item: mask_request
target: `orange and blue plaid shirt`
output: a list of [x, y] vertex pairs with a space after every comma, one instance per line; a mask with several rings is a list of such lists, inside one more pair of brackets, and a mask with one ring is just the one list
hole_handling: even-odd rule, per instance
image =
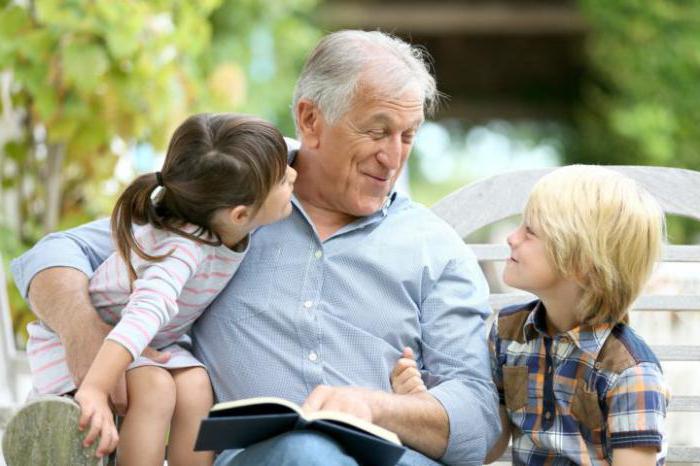
[[551, 337], [546, 333], [545, 308], [539, 300], [524, 305], [514, 306], [501, 311], [489, 337], [494, 380], [511, 425], [513, 465], [608, 465], [612, 463], [613, 450], [617, 448], [651, 447], [657, 450], [657, 465], [664, 464], [667, 443], [664, 432], [664, 421], [670, 396], [658, 361], [646, 343], [629, 327], [623, 324], [583, 325]]

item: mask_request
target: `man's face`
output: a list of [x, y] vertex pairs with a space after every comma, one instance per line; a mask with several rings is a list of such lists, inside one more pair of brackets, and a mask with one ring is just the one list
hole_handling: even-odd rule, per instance
[[412, 86], [394, 98], [380, 97], [365, 86], [361, 86], [348, 112], [335, 125], [329, 125], [322, 120], [317, 155], [313, 163], [319, 164], [320, 178], [314, 181], [319, 184], [319, 192], [324, 205], [340, 213], [356, 217], [371, 215], [380, 209], [401, 171], [410, 152], [415, 134], [424, 117], [422, 93]]

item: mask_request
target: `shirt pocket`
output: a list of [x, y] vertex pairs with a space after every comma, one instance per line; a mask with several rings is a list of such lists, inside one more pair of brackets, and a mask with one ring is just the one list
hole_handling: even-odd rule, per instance
[[527, 366], [503, 366], [503, 383], [506, 406], [508, 410], [513, 411], [519, 410], [528, 404], [528, 391], [529, 371]]
[[603, 418], [598, 398], [597, 392], [593, 390], [589, 390], [584, 382], [580, 381], [578, 382], [571, 404], [571, 413], [579, 422], [592, 431], [600, 431], [602, 427]]

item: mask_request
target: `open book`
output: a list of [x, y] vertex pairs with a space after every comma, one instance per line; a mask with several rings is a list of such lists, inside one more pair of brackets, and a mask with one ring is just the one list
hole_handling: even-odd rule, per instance
[[362, 465], [383, 466], [392, 466], [397, 463], [405, 450], [396, 434], [386, 429], [348, 414], [334, 411], [320, 411], [308, 414], [303, 412], [297, 404], [281, 398], [271, 397], [260, 397], [216, 404], [211, 409], [208, 416], [202, 420], [197, 440], [195, 446], [195, 450], [219, 450], [242, 448], [296, 429], [307, 429], [322, 432], [336, 440], [348, 454], [352, 456]]

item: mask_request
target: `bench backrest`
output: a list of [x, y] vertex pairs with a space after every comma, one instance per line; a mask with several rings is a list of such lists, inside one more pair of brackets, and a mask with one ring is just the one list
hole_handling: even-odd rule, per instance
[[[530, 191], [537, 180], [553, 169], [541, 169], [510, 172], [470, 184], [444, 198], [433, 206], [433, 211], [448, 223], [465, 239], [477, 230], [521, 213]], [[636, 180], [657, 198], [666, 213], [690, 218], [700, 221], [700, 172], [682, 169], [657, 167], [611, 166], [610, 168], [620, 172]], [[675, 295], [643, 295], [633, 304], [633, 312], [659, 310], [700, 312], [700, 292], [696, 290], [693, 294]], [[700, 346], [692, 345], [651, 346], [661, 361], [700, 361]], [[504, 244], [470, 244], [482, 265], [505, 261], [509, 255], [509, 247]], [[700, 245], [670, 245], [665, 248], [662, 260], [666, 262], [700, 262]], [[684, 462], [700, 462], [700, 447], [674, 445], [672, 437], [667, 459], [669, 463]], [[492, 292], [490, 299], [495, 312], [507, 305], [525, 302], [532, 299], [531, 295], [521, 292]], [[691, 412], [700, 413], [700, 396], [673, 396], [669, 409], [670, 412]]]

